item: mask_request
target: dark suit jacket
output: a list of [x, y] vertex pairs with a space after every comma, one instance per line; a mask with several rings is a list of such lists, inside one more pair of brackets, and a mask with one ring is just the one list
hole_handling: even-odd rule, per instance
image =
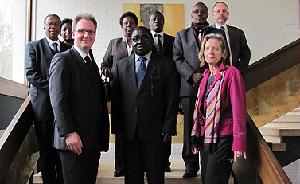
[[[33, 108], [34, 114], [36, 121], [41, 122], [47, 121], [53, 114], [50, 102], [49, 95], [49, 71], [50, 63], [54, 55], [53, 51], [52, 51], [46, 38], [36, 41], [31, 42], [26, 45], [25, 56], [25, 71], [27, 79], [30, 85], [29, 93], [31, 97], [31, 101]], [[72, 47], [61, 42], [60, 43], [60, 51], [62, 52]]]
[[81, 138], [84, 149], [90, 149], [95, 146], [96, 149], [103, 151], [107, 151], [109, 142], [109, 127], [108, 114], [105, 97], [103, 84], [96, 64], [93, 60], [93, 72], [90, 71], [77, 51], [73, 48], [65, 52], [61, 53], [55, 55], [51, 63], [50, 70], [50, 77], [49, 82], [50, 86], [50, 97], [55, 119], [54, 146], [58, 149], [67, 149], [64, 140], [64, 136], [72, 132], [77, 132]]
[[162, 50], [163, 55], [164, 55], [171, 58], [172, 60], [173, 58], [173, 46], [175, 38], [175, 37], [169, 35], [164, 33], [163, 36], [164, 41], [163, 44], [163, 52]]
[[[238, 68], [240, 72], [241, 72], [243, 76], [246, 74], [248, 66], [251, 56], [251, 52], [248, 46], [246, 38], [244, 33], [243, 30], [240, 29], [233, 26], [227, 25], [229, 38], [230, 48], [231, 46], [232, 60], [232, 65]], [[212, 26], [215, 27], [215, 24]]]
[[154, 142], [161, 141], [162, 134], [176, 135], [177, 110], [178, 100], [178, 84], [176, 68], [174, 63], [170, 58], [163, 56], [158, 56], [154, 53], [152, 53], [147, 68], [146, 74], [139, 90], [137, 89], [137, 85], [135, 71], [135, 65], [134, 54], [116, 63], [116, 69], [113, 74], [114, 78], [112, 106], [112, 127], [113, 131], [122, 133], [127, 141], [136, 138], [145, 142]]
[[127, 47], [125, 41], [124, 43], [122, 36], [121, 38], [117, 38], [110, 40], [110, 41], [105, 54], [103, 58], [103, 62], [101, 64], [101, 68], [108, 68], [112, 69], [116, 62], [117, 61], [122, 59], [126, 57], [128, 57]]
[[[192, 86], [191, 79], [192, 74], [198, 72], [203, 73], [205, 68], [204, 67], [200, 68], [200, 61], [198, 55], [200, 51], [200, 46], [196, 37], [193, 29], [191, 27], [176, 33], [173, 50], [173, 60], [175, 61], [177, 69], [181, 77], [181, 81], [180, 94], [181, 97], [196, 96], [198, 90]], [[217, 28], [208, 27], [204, 34], [205, 35], [212, 33], [218, 33], [223, 34], [223, 31], [216, 29]]]

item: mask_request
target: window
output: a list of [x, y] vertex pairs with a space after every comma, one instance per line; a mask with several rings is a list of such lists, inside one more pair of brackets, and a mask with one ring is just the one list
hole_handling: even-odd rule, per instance
[[26, 1], [12, 0], [0, 0], [0, 76], [7, 79], [15, 81], [20, 83], [24, 83], [24, 64], [25, 46], [26, 24]]

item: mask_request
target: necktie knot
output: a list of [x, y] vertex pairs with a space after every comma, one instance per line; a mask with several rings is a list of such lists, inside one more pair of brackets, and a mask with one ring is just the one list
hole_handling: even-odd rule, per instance
[[162, 37], [160, 34], [156, 33], [154, 36], [159, 38]]
[[147, 59], [147, 58], [143, 56], [142, 56], [138, 58], [138, 61], [140, 61], [144, 64], [146, 63], [144, 63]]
[[53, 51], [56, 53], [60, 52], [58, 50], [58, 45], [55, 41], [52, 45], [53, 47]]
[[87, 56], [83, 59], [85, 60], [87, 64], [91, 63], [91, 60], [89, 56]]
[[221, 26], [220, 29], [224, 31], [225, 30], [224, 26]]

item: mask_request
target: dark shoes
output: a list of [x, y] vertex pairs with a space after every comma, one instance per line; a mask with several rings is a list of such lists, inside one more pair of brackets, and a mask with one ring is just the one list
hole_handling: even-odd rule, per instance
[[125, 175], [125, 172], [121, 170], [115, 170], [114, 175], [114, 177], [120, 177]]
[[183, 178], [192, 178], [197, 177], [197, 172], [191, 171], [185, 171], [185, 172], [182, 177]]

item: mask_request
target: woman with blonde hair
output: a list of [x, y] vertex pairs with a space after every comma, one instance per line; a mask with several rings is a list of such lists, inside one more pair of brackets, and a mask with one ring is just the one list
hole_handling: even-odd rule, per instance
[[232, 162], [242, 158], [246, 159], [246, 109], [245, 88], [243, 79], [238, 69], [233, 66], [227, 66], [223, 63], [227, 56], [227, 52], [226, 43], [223, 36], [219, 34], [212, 33], [205, 36], [203, 40], [199, 57], [201, 62], [201, 66], [206, 65], [207, 67], [203, 75], [198, 91], [193, 118], [194, 125], [192, 132], [192, 150], [195, 155], [200, 150], [201, 158], [201, 178], [203, 184], [223, 184], [227, 183], [231, 172], [231, 166]]

